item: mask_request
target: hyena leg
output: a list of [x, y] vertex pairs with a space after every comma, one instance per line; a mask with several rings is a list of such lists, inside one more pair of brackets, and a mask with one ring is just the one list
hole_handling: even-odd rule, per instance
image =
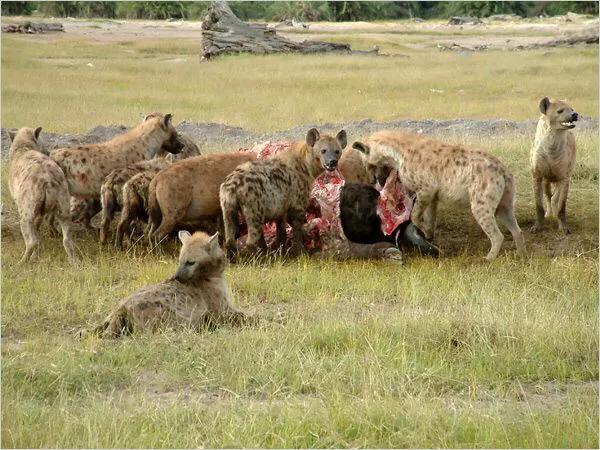
[[18, 264], [26, 263], [31, 257], [34, 252], [36, 252], [39, 246], [39, 239], [38, 230], [36, 227], [34, 218], [22, 218], [20, 222], [20, 226], [22, 235], [25, 242], [25, 250]]
[[71, 226], [71, 222], [67, 219], [68, 220], [59, 219], [59, 225], [61, 229], [63, 237], [63, 246], [67, 254], [68, 259], [71, 264], [76, 264], [77, 260], [75, 256], [72, 238]]
[[418, 194], [411, 213], [411, 219], [420, 229], [424, 230], [427, 238], [430, 239], [432, 238], [426, 234], [424, 220], [424, 213], [428, 208], [430, 203], [433, 196], [427, 193], [419, 192]]
[[60, 195], [57, 210], [56, 218], [61, 229], [63, 238], [63, 246], [67, 254], [70, 264], [76, 264], [77, 260], [74, 251], [72, 237], [72, 220], [68, 192], [65, 187], [65, 191]]
[[223, 209], [222, 219], [224, 234], [225, 248], [228, 256], [234, 255], [237, 251], [236, 238], [238, 231], [239, 224], [238, 221], [238, 212], [236, 208], [228, 210]]
[[431, 199], [428, 206], [425, 210], [422, 217], [423, 224], [424, 228], [423, 231], [425, 236], [428, 240], [432, 240], [434, 237], [437, 219], [438, 199], [438, 194], [436, 193]]
[[543, 199], [542, 178], [534, 178], [533, 181], [534, 195], [536, 207], [536, 219], [535, 223], [530, 230], [532, 233], [536, 233], [542, 229], [545, 215], [543, 203]]
[[277, 230], [277, 237], [276, 247], [279, 249], [283, 249], [285, 246], [287, 239], [286, 225], [287, 223], [285, 219], [279, 219], [277, 222], [276, 226]]
[[164, 238], [166, 236], [174, 229], [178, 222], [171, 216], [167, 216], [163, 215], [162, 220], [160, 224], [157, 228], [149, 237], [151, 245], [156, 245], [161, 242]]
[[247, 251], [251, 253], [257, 251], [257, 250], [266, 248], [265, 240], [263, 233], [263, 223], [258, 216], [257, 218], [247, 214], [244, 214], [247, 224], [248, 232], [246, 246]]
[[288, 218], [288, 222], [292, 228], [292, 243], [290, 251], [291, 254], [294, 255], [298, 254], [304, 251], [304, 232], [302, 227], [304, 216], [304, 211], [292, 211], [287, 214]]
[[558, 222], [559, 230], [563, 231], [565, 235], [571, 234], [571, 232], [567, 225], [566, 220], [566, 207], [570, 181], [567, 179], [560, 182], [556, 187], [556, 191], [552, 199], [552, 208], [557, 216]]
[[491, 207], [489, 204], [480, 204], [472, 201], [471, 204], [471, 210], [477, 222], [488, 237], [491, 243], [491, 247], [486, 257], [489, 262], [498, 256], [504, 237], [497, 224], [494, 213], [495, 208]]
[[543, 183], [543, 190], [545, 201], [545, 216], [546, 218], [551, 217], [553, 213], [552, 208], [552, 187], [551, 182], [544, 178]]
[[514, 214], [514, 193], [508, 193], [506, 191], [496, 211], [496, 217], [504, 224], [511, 234], [515, 243], [518, 254], [522, 255], [526, 252], [524, 237]]
[[125, 200], [122, 210], [120, 218], [117, 226], [115, 238], [115, 246], [118, 248], [122, 248], [123, 238], [126, 232], [130, 227], [135, 219], [138, 215], [137, 205], [133, 205], [126, 201]]

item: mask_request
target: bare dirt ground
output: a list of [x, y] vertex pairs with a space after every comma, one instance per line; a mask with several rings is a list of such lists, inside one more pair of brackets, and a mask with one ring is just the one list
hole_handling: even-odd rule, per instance
[[[463, 46], [485, 45], [489, 48], [513, 50], [523, 45], [541, 43], [553, 38], [580, 33], [598, 25], [598, 18], [583, 15], [570, 14], [563, 16], [514, 20], [503, 20], [483, 19], [481, 24], [449, 25], [446, 20], [420, 22], [412, 20], [387, 22], [357, 22], [335, 23], [326, 22], [308, 23], [310, 29], [306, 30], [270, 23], [269, 26], [277, 26], [277, 32], [291, 39], [300, 41], [306, 39], [325, 40], [360, 32], [363, 37], [381, 37], [387, 35], [406, 35], [406, 47], [415, 48], [425, 48], [457, 44]], [[107, 20], [87, 20], [68, 18], [43, 20], [46, 22], [61, 22], [67, 34], [84, 36], [99, 41], [113, 42], [131, 39], [150, 38], [201, 39], [201, 21]], [[6, 19], [2, 18], [2, 23], [19, 23], [32, 18], [12, 18]], [[56, 39], [56, 33], [49, 33], [38, 37], [48, 40]], [[418, 33], [418, 39], [413, 38]]]
[[[178, 131], [192, 139], [204, 153], [219, 150], [234, 150], [268, 140], [297, 140], [302, 138], [306, 130], [314, 126], [326, 132], [333, 132], [343, 128], [352, 136], [362, 137], [383, 129], [403, 129], [409, 131], [442, 137], [463, 136], [486, 136], [501, 135], [511, 132], [534, 136], [537, 121], [513, 121], [501, 119], [487, 120], [456, 119], [452, 120], [404, 120], [381, 122], [365, 119], [365, 120], [343, 123], [309, 124], [300, 125], [293, 128], [272, 133], [255, 133], [244, 128], [215, 123], [199, 123], [183, 121], [177, 125]], [[105, 141], [127, 130], [125, 125], [96, 126], [84, 134], [72, 134], [42, 133], [42, 144], [50, 151], [66, 146]], [[577, 130], [598, 130], [598, 120], [591, 118], [582, 118], [578, 123]], [[0, 129], [2, 159], [7, 158], [10, 141], [6, 128]]]

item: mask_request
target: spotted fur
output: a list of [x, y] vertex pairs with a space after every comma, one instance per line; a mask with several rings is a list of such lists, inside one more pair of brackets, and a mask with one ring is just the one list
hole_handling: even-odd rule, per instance
[[472, 212], [477, 222], [491, 241], [491, 248], [485, 259], [492, 260], [498, 255], [504, 238], [496, 222], [496, 218], [500, 219], [512, 234], [519, 254], [525, 251], [524, 238], [514, 215], [515, 188], [513, 176], [496, 157], [482, 151], [467, 149], [461, 146], [446, 144], [438, 140], [421, 135], [391, 131], [383, 131], [371, 135], [364, 143], [356, 142], [352, 145], [365, 153], [365, 163], [368, 171], [381, 178], [381, 171], [389, 173], [389, 169], [397, 169], [401, 181], [408, 190], [415, 192], [417, 197], [411, 217], [414, 223], [425, 232], [427, 238], [432, 240], [435, 229], [438, 201], [469, 199]]
[[239, 165], [255, 159], [257, 154], [251, 152], [233, 152], [229, 153], [216, 153], [204, 155], [178, 162], [157, 174], [150, 184], [148, 196], [148, 211], [150, 215], [150, 223], [149, 238], [152, 243], [159, 242], [177, 226], [189, 224], [194, 224], [203, 219], [212, 219], [220, 215], [219, 192], [219, 187], [225, 178]]
[[[576, 163], [576, 147], [575, 138], [570, 129], [574, 128], [579, 116], [569, 105], [562, 101], [552, 100], [546, 97], [540, 101], [539, 107], [542, 114], [538, 122], [535, 138], [530, 157], [536, 207], [536, 222], [530, 231], [535, 232], [540, 231], [543, 226], [545, 216], [555, 215], [558, 219], [558, 227], [566, 234], [570, 234], [566, 221], [566, 207], [571, 175]], [[546, 211], [544, 208], [542, 196], [546, 198]]]
[[158, 284], [142, 288], [119, 302], [116, 308], [103, 323], [92, 331], [106, 338], [116, 338], [123, 335], [145, 331], [153, 332], [165, 328], [175, 328], [190, 327], [198, 329], [204, 326], [225, 323], [239, 324], [250, 322], [251, 318], [233, 306], [230, 293], [224, 277], [224, 270], [226, 266], [226, 258], [218, 243], [218, 234], [209, 237], [206, 233], [198, 232], [192, 235], [186, 231], [181, 231], [179, 235], [182, 245], [179, 258], [179, 266], [175, 274], [167, 280]]
[[179, 152], [183, 146], [172, 123], [170, 114], [153, 113], [147, 116], [141, 124], [129, 131], [103, 143], [76, 146], [59, 149], [52, 152], [51, 156], [65, 173], [71, 195], [86, 199], [99, 199], [101, 186], [105, 178], [113, 171], [146, 159], [151, 159], [162, 148], [175, 153]]
[[122, 209], [123, 205], [123, 190], [124, 184], [136, 174], [145, 173], [150, 175], [150, 179], [160, 171], [170, 166], [173, 160], [179, 160], [194, 156], [198, 156], [200, 152], [197, 146], [190, 140], [179, 134], [179, 139], [184, 145], [183, 150], [176, 155], [168, 153], [163, 147], [153, 159], [141, 161], [128, 166], [124, 168], [117, 169], [111, 172], [105, 179], [101, 187], [101, 194], [102, 216], [100, 232], [100, 242], [106, 242], [110, 225], [114, 217], [115, 212]]
[[302, 227], [311, 189], [315, 178], [325, 170], [336, 170], [342, 150], [346, 145], [346, 133], [342, 129], [336, 137], [322, 135], [314, 128], [307, 133], [306, 142], [296, 144], [290, 149], [272, 157], [243, 164], [227, 176], [220, 188], [220, 198], [225, 234], [225, 244], [229, 253], [234, 254], [237, 250], [235, 242], [240, 211], [248, 226], [247, 250], [251, 252], [266, 246], [261, 226], [266, 222], [274, 220], [278, 221], [278, 241], [281, 246], [284, 241], [285, 223], [289, 223], [293, 230], [294, 235], [292, 252], [299, 252], [302, 248], [303, 234]]
[[64, 248], [71, 263], [75, 263], [75, 258], [71, 234], [70, 199], [66, 178], [59, 166], [43, 151], [38, 139], [42, 127], [36, 129], [28, 128], [22, 128], [15, 133], [11, 133], [12, 144], [10, 148], [8, 182], [10, 194], [16, 203], [20, 218], [20, 225], [22, 234], [26, 247], [20, 263], [28, 261], [39, 246], [39, 227], [45, 215], [54, 215], [62, 231]]

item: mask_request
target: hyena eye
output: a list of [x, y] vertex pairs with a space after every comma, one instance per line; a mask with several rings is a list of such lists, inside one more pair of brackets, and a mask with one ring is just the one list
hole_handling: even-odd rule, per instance
[[563, 113], [564, 109], [559, 109], [561, 110], [557, 110], [558, 115], [559, 114]]
[[186, 266], [190, 266], [194, 265], [194, 261], [186, 261], [185, 264]]
[[339, 155], [341, 153], [339, 152], [341, 151], [337, 150], [335, 151], [336, 155]]
[[325, 154], [326, 153], [326, 149], [322, 149], [321, 152], [323, 154]]

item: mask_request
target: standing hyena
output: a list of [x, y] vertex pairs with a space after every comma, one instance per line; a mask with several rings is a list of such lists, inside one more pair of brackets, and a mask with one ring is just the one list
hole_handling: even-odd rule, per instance
[[382, 170], [396, 169], [401, 181], [409, 191], [415, 192], [417, 197], [411, 217], [415, 224], [423, 230], [428, 239], [433, 238], [436, 222], [438, 199], [458, 200], [468, 196], [473, 214], [477, 222], [491, 241], [491, 248], [485, 259], [492, 260], [498, 255], [504, 238], [496, 222], [497, 217], [508, 228], [512, 235], [519, 253], [524, 253], [525, 249], [524, 239], [514, 214], [515, 189], [513, 176], [496, 157], [481, 151], [469, 150], [457, 145], [449, 145], [425, 136], [409, 133], [383, 131], [371, 135], [364, 143], [356, 142], [352, 146], [366, 154], [365, 161], [368, 171], [375, 172]]
[[55, 215], [63, 234], [63, 245], [70, 261], [75, 262], [71, 233], [70, 200], [67, 182], [64, 174], [58, 165], [48, 156], [42, 150], [38, 140], [41, 128], [34, 129], [30, 128], [22, 128], [16, 133], [9, 132], [12, 140], [10, 151], [8, 182], [10, 193], [17, 206], [20, 218], [20, 225], [26, 248], [20, 263], [27, 261], [39, 245], [39, 227], [45, 214]]
[[[571, 174], [575, 166], [576, 156], [576, 147], [574, 135], [569, 130], [575, 127], [575, 123], [579, 118], [578, 113], [565, 103], [561, 101], [551, 100], [546, 97], [540, 101], [539, 108], [542, 114], [538, 122], [534, 143], [531, 149], [531, 165], [536, 206], [536, 222], [530, 231], [537, 232], [542, 228], [545, 214], [549, 216], [553, 214], [558, 218], [559, 228], [566, 234], [571, 233], [566, 223], [566, 206]], [[547, 204], [545, 213], [542, 198], [544, 194]], [[552, 193], [552, 184], [554, 184], [554, 193]]]
[[162, 147], [153, 159], [141, 161], [113, 171], [107, 176], [101, 186], [100, 197], [102, 208], [102, 216], [100, 232], [100, 243], [106, 242], [110, 225], [114, 216], [115, 212], [123, 207], [123, 190], [125, 183], [137, 174], [145, 173], [153, 177], [160, 171], [170, 166], [174, 160], [179, 160], [200, 155], [200, 151], [194, 142], [180, 134], [179, 139], [184, 145], [183, 149], [176, 155], [169, 153]]
[[172, 123], [172, 114], [153, 113], [145, 117], [144, 121], [133, 129], [110, 140], [102, 143], [68, 147], [53, 151], [51, 156], [62, 169], [66, 176], [72, 196], [83, 199], [99, 199], [101, 186], [106, 176], [116, 169], [122, 168], [142, 160], [153, 158], [158, 151], [163, 148], [172, 153], [178, 153], [183, 146]]
[[251, 322], [252, 318], [243, 313], [232, 305], [231, 296], [223, 275], [226, 264], [226, 258], [218, 243], [218, 233], [210, 237], [206, 233], [198, 232], [192, 235], [186, 231], [179, 231], [179, 237], [183, 245], [180, 252], [178, 270], [173, 277], [161, 283], [140, 289], [128, 297], [120, 301], [117, 307], [104, 322], [94, 329], [95, 333], [100, 334], [105, 338], [112, 338], [144, 330], [155, 331], [164, 327], [188, 327], [199, 328], [205, 325], [221, 323], [240, 323]]
[[285, 222], [290, 223], [294, 237], [292, 251], [297, 252], [302, 248], [303, 238], [302, 225], [312, 186], [315, 178], [325, 170], [334, 171], [347, 140], [345, 130], [340, 131], [335, 138], [325, 135], [321, 136], [315, 128], [308, 131], [305, 143], [297, 143], [289, 150], [278, 154], [268, 159], [254, 161], [241, 165], [228, 176], [220, 187], [220, 199], [225, 229], [225, 241], [227, 250], [231, 255], [237, 251], [235, 242], [240, 210], [245, 218], [248, 228], [247, 248], [251, 252], [259, 247], [266, 248], [262, 227], [266, 221], [277, 220], [279, 246], [285, 242]]

